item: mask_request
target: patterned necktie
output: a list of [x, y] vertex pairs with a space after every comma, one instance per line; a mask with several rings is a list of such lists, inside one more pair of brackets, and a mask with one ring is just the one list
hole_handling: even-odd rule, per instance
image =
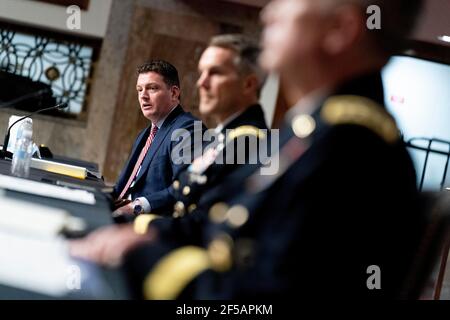
[[122, 199], [127, 193], [131, 185], [134, 180], [139, 169], [143, 161], [158, 130], [158, 128], [156, 125], [152, 125], [151, 131], [149, 136], [144, 147], [143, 148], [139, 156], [132, 172], [126, 185], [122, 191], [118, 199]]

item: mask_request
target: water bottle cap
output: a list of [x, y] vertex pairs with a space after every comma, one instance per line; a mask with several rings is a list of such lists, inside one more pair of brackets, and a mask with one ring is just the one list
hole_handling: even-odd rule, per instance
[[[23, 138], [31, 139], [32, 135], [32, 120], [28, 118], [26, 120], [25, 118], [21, 125], [18, 132], [21, 134], [19, 134], [18, 134], [18, 138]], [[20, 137], [19, 136], [20, 135]]]
[[32, 131], [32, 128], [33, 124], [32, 119], [28, 118], [27, 118], [23, 120], [21, 125], [24, 130], [27, 130], [28, 129]]
[[29, 139], [33, 138], [32, 137], [32, 131], [28, 130], [24, 130], [22, 134], [22, 138]]

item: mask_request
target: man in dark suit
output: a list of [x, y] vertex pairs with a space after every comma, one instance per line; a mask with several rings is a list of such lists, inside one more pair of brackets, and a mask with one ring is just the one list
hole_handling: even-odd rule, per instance
[[[186, 161], [179, 162], [171, 157], [177, 153], [172, 153], [178, 142], [173, 138], [175, 130], [183, 130], [184, 133], [193, 134], [195, 118], [191, 114], [184, 112], [180, 104], [180, 86], [178, 73], [175, 67], [166, 61], [154, 60], [144, 64], [138, 68], [138, 76], [136, 88], [140, 105], [143, 115], [152, 123], [139, 134], [133, 146], [130, 156], [119, 177], [113, 193], [118, 202], [128, 203], [116, 210], [115, 214], [127, 214], [147, 212], [162, 213], [172, 208], [175, 202], [172, 185], [174, 178], [190, 162]], [[188, 137], [184, 137], [183, 142], [192, 141]]]
[[[267, 69], [277, 71], [288, 84], [287, 90], [295, 105], [286, 116], [280, 143], [280, 151], [271, 159], [281, 164], [277, 174], [265, 176], [256, 171], [249, 177], [246, 165], [219, 187], [221, 197], [214, 199], [207, 213], [209, 221], [201, 231], [202, 245], [178, 247], [168, 243], [157, 246], [140, 246], [126, 255], [125, 266], [132, 279], [135, 288], [143, 288], [143, 297], [155, 299], [193, 298], [216, 299], [267, 297], [298, 298], [399, 298], [417, 249], [424, 221], [419, 205], [414, 168], [400, 137], [394, 120], [383, 107], [383, 92], [380, 70], [412, 28], [420, 6], [420, 1], [365, 0], [275, 0], [264, 10], [263, 19], [265, 25], [263, 63]], [[381, 29], [368, 30], [366, 11], [368, 3], [379, 6], [383, 15]], [[241, 176], [248, 176], [243, 182]]]

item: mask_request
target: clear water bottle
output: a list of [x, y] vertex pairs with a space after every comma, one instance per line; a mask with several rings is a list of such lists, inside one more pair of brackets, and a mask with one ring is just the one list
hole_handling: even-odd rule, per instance
[[29, 176], [31, 160], [33, 152], [32, 129], [32, 123], [29, 119], [25, 119], [19, 128], [15, 147], [12, 161], [11, 170], [12, 175], [25, 178]]

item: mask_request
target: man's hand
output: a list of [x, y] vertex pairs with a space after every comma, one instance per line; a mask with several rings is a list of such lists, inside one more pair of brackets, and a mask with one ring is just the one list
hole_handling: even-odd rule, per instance
[[121, 264], [124, 256], [128, 251], [141, 244], [150, 243], [155, 239], [155, 231], [151, 229], [144, 235], [140, 235], [135, 232], [132, 224], [128, 224], [124, 225], [116, 225], [104, 227], [93, 232], [83, 239], [70, 241], [69, 247], [71, 256], [91, 261], [101, 265], [112, 267], [115, 267]]
[[114, 210], [115, 210], [128, 204], [132, 202], [131, 200], [127, 199], [117, 199], [115, 200], [114, 200], [113, 204]]
[[129, 203], [113, 211], [112, 215], [113, 217], [117, 217], [125, 215], [134, 216], [134, 206], [132, 202]]

